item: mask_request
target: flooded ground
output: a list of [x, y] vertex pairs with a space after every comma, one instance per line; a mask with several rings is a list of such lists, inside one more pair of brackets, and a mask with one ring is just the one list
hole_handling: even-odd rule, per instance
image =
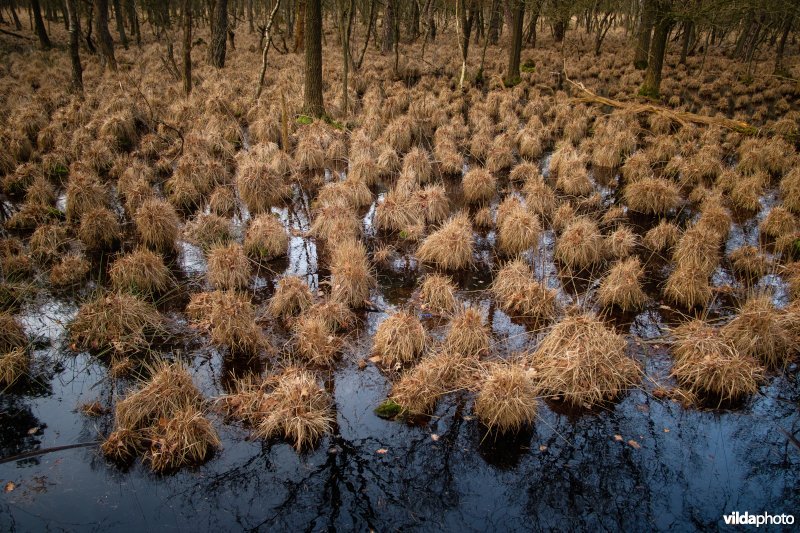
[[[370, 297], [375, 309], [360, 313], [357, 331], [349, 334], [341, 363], [321, 375], [335, 402], [336, 430], [314, 449], [298, 455], [288, 443], [250, 440], [248, 429], [212, 414], [223, 448], [205, 465], [166, 476], [155, 475], [138, 461], [126, 471], [105, 461], [97, 445], [112, 429], [112, 404], [131, 384], [109, 379], [107, 368], [90, 355], [70, 352], [64, 329], [80, 303], [103, 280], [99, 277], [76, 294], [52, 294], [43, 289], [16, 314], [34, 341], [34, 377], [0, 394], [0, 458], [0, 480], [6, 492], [0, 498], [0, 529], [11, 530], [343, 530], [659, 530], [723, 529], [722, 515], [733, 511], [776, 514], [800, 511], [800, 451], [788, 437], [799, 432], [797, 366], [771, 376], [757, 394], [743, 405], [726, 410], [689, 408], [652, 394], [656, 386], [672, 386], [665, 328], [678, 322], [682, 313], [662, 303], [659, 288], [668, 271], [664, 260], [637, 249], [647, 266], [649, 304], [642, 313], [606, 316], [607, 323], [629, 337], [629, 351], [646, 369], [642, 383], [615, 404], [590, 412], [576, 412], [542, 400], [534, 428], [510, 438], [492, 435], [473, 417], [473, 395], [463, 391], [446, 396], [430, 419], [411, 423], [383, 420], [372, 412], [390, 393], [392, 377], [370, 363], [361, 371], [357, 362], [369, 357], [374, 331], [392, 310], [414, 304], [415, 283], [424, 269], [412, 259], [416, 245], [381, 235], [371, 227], [375, 205], [363, 210], [366, 240], [370, 249], [389, 242], [396, 250], [388, 266], [377, 271], [379, 284]], [[202, 289], [206, 262], [200, 249], [183, 241], [176, 270], [183, 289], [161, 304], [175, 334], [164, 350], [189, 363], [196, 383], [208, 399], [229, 392], [231, 373], [275, 363], [236, 361], [207, 343], [190, 329], [182, 312], [188, 293]], [[461, 299], [481, 307], [494, 337], [493, 358], [533, 348], [541, 335], [498, 310], [486, 291], [498, 262], [493, 253], [494, 232], [476, 232], [476, 268], [455, 277]], [[261, 266], [251, 282], [253, 301], [261, 312], [283, 273], [305, 276], [313, 289], [320, 289], [326, 277], [313, 239], [303, 235], [309, 228], [309, 196], [297, 186], [292, 204], [274, 210], [292, 231], [289, 258]], [[548, 228], [527, 258], [537, 276], [559, 292], [560, 302], [595, 310], [593, 297], [602, 269], [579, 283], [561, 277], [553, 260], [554, 232]], [[733, 225], [725, 252], [746, 244], [758, 244], [758, 224], [776, 199], [773, 191], [762, 198], [763, 211]], [[724, 260], [712, 279], [714, 287], [745, 291]], [[781, 277], [767, 274], [756, 285], [771, 288], [778, 307], [789, 302]], [[731, 300], [720, 296], [710, 307], [708, 318], [731, 315]], [[108, 411], [100, 417], [87, 417], [79, 407], [96, 400]], [[446, 322], [422, 315], [433, 337], [442, 336]], [[631, 217], [629, 222], [640, 236], [657, 221]], [[616, 203], [617, 188], [597, 185], [608, 205]], [[272, 324], [268, 330], [279, 346], [288, 340], [287, 332]], [[240, 235], [249, 215], [243, 209], [233, 221]], [[454, 181], [447, 188], [458, 204], [458, 187]], [[694, 214], [688, 209], [677, 218], [688, 221]], [[379, 201], [386, 188], [382, 184], [374, 191]], [[503, 182], [505, 193], [516, 193], [512, 186]]]

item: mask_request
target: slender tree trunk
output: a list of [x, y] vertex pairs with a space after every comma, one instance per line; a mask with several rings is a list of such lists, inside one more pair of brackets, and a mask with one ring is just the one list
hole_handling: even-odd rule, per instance
[[116, 28], [120, 38], [120, 41], [125, 49], [128, 50], [128, 39], [125, 30], [124, 23], [123, 14], [121, 9], [120, 0], [113, 0], [113, 7], [115, 15], [115, 20]]
[[523, 24], [525, 4], [524, 0], [510, 0], [509, 3], [512, 10], [512, 17], [511, 22], [512, 32], [509, 51], [509, 59], [508, 68], [505, 81], [505, 86], [512, 86], [518, 83], [520, 79], [520, 62], [522, 42]]
[[128, 22], [135, 39], [137, 47], [141, 47], [141, 35], [139, 22], [138, 17], [136, 10], [135, 0], [125, 0], [125, 7], [127, 12]]
[[780, 39], [779, 39], [776, 50], [776, 56], [774, 72], [776, 74], [785, 74], [785, 69], [783, 65], [783, 59], [786, 42], [792, 26], [793, 20], [793, 15], [787, 15], [784, 21]]
[[[476, 76], [476, 81], [480, 83], [483, 82], [484, 76], [484, 69], [487, 46], [489, 43], [489, 36], [487, 31], [487, 35], [484, 39], [484, 44], [482, 49], [480, 66], [478, 72]], [[494, 13], [500, 0], [492, 0], [490, 8], [490, 13]]]
[[669, 6], [659, 2], [659, 6], [657, 9], [657, 19], [653, 34], [644, 81], [639, 92], [642, 95], [654, 98], [658, 98], [660, 94], [660, 87], [662, 71], [669, 33], [674, 23], [674, 21], [669, 11]]
[[386, 6], [383, 19], [383, 29], [384, 31], [382, 49], [385, 54], [393, 50], [394, 44], [394, 39], [396, 38], [395, 31], [395, 0], [386, 0]]
[[658, 0], [642, 0], [642, 6], [637, 38], [634, 60], [634, 68], [641, 70], [646, 69], [650, 49], [652, 30], [654, 21], [655, 9], [654, 3]]
[[295, 25], [295, 38], [294, 51], [298, 52], [303, 49], [305, 41], [304, 32], [305, 34], [306, 8], [306, 0], [298, 0]]
[[65, 0], [68, 17], [69, 29], [69, 39], [72, 79], [72, 87], [75, 92], [79, 94], [83, 94], [82, 66], [80, 58], [79, 47], [79, 35], [78, 18], [76, 8], [75, 0]]
[[694, 31], [694, 23], [691, 21], [686, 21], [684, 24], [684, 33], [682, 37], [681, 53], [679, 62], [683, 65], [687, 64], [686, 63], [690, 45]]
[[183, 46], [182, 50], [183, 64], [183, 86], [184, 92], [187, 96], [191, 93], [192, 87], [192, 66], [191, 59], [192, 37], [192, 11], [191, 0], [183, 0], [182, 4], [183, 16]]
[[23, 28], [20, 20], [16, 11], [16, 4], [15, 0], [9, 0], [8, 4], [11, 14], [15, 29], [15, 30], [19, 31]]
[[277, 0], [276, 3], [271, 12], [266, 26], [265, 26], [263, 39], [264, 43], [262, 51], [262, 64], [260, 72], [259, 80], [255, 98], [258, 100], [262, 92], [267, 63], [267, 57], [271, 39], [271, 29], [275, 16], [275, 15], [279, 8], [281, 0]]
[[247, 0], [247, 10], [248, 28], [248, 32], [252, 34], [255, 30], [253, 12], [253, 0]]
[[108, 29], [108, 0], [94, 0], [94, 7], [96, 12], [94, 20], [95, 24], [95, 31], [97, 35], [101, 54], [107, 67], [112, 71], [117, 71], [117, 64], [114, 53], [113, 40]]
[[322, 11], [321, 0], [307, 0], [305, 10], [306, 14], [305, 27], [305, 75], [304, 98], [304, 112], [315, 117], [321, 117], [325, 115], [322, 86]]
[[39, 0], [30, 0], [30, 5], [33, 16], [35, 26], [35, 30], [40, 43], [40, 47], [45, 50], [51, 48], [51, 43], [47, 34], [42, 17]]
[[[376, 0], [370, 0], [370, 8], [368, 17], [368, 24], [365, 37], [363, 46], [358, 60], [355, 66], [356, 70], [360, 69], [365, 55], [366, 50], [368, 46], [371, 33], [373, 28], [374, 22], [374, 11]], [[424, 58], [424, 49], [425, 43], [423, 43], [423, 51], [422, 55]]]
[[217, 68], [223, 68], [225, 63], [227, 35], [228, 31], [228, 17], [227, 13], [228, 5], [228, 0], [216, 0], [214, 5], [213, 22], [211, 41], [211, 45], [209, 50], [210, 58], [209, 58], [211, 65]]
[[340, 38], [342, 49], [343, 71], [342, 81], [343, 99], [343, 115], [346, 117], [348, 113], [349, 103], [349, 69], [352, 61], [350, 55], [350, 38], [355, 8], [355, 4], [354, 0], [349, 0], [346, 11], [343, 5], [339, 3], [340, 9], [340, 20], [339, 24], [340, 32]]

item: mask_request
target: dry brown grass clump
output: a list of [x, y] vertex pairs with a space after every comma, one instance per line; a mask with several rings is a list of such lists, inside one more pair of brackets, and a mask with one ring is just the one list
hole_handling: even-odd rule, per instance
[[310, 306], [303, 316], [317, 318], [323, 321], [329, 331], [334, 332], [346, 331], [352, 328], [356, 321], [356, 316], [347, 305], [339, 301], [330, 298], [326, 298]]
[[117, 216], [107, 208], [102, 207], [87, 211], [81, 219], [78, 235], [79, 238], [89, 250], [106, 250], [111, 248], [117, 244], [121, 237], [121, 228]]
[[587, 217], [579, 217], [572, 220], [557, 241], [554, 252], [555, 258], [568, 266], [579, 270], [587, 268], [599, 263], [604, 258], [604, 239], [595, 222]]
[[361, 233], [362, 222], [344, 199], [324, 204], [315, 209], [315, 215], [308, 233], [329, 244], [333, 244], [343, 240], [358, 239]]
[[449, 328], [444, 341], [444, 351], [456, 356], [471, 358], [476, 358], [488, 353], [491, 340], [489, 328], [484, 324], [481, 311], [473, 307], [465, 307], [452, 317], [449, 324]]
[[673, 182], [665, 179], [649, 177], [641, 179], [635, 182], [627, 184], [623, 191], [624, 200], [630, 209], [637, 212], [654, 215], [665, 214], [680, 205], [682, 200], [679, 187]]
[[443, 354], [438, 354], [426, 357], [417, 365], [403, 374], [399, 380], [392, 386], [391, 398], [405, 412], [413, 414], [427, 414], [432, 411], [438, 399], [448, 392], [448, 383], [446, 379], [451, 370], [447, 367], [449, 361], [444, 361]]
[[498, 229], [498, 250], [507, 255], [516, 255], [537, 245], [541, 230], [541, 226], [538, 217], [527, 210], [517, 202], [501, 216], [499, 210], [497, 223]]
[[755, 246], [747, 245], [738, 248], [730, 253], [730, 258], [733, 269], [736, 273], [742, 274], [752, 279], [757, 279], [766, 274], [770, 265], [769, 259]]
[[320, 316], [312, 314], [307, 314], [300, 317], [293, 325], [293, 336], [296, 353], [304, 360], [312, 364], [322, 366], [329, 366], [333, 364], [342, 344], [341, 339], [337, 337], [326, 319]]
[[472, 229], [468, 216], [464, 213], [459, 213], [450, 218], [442, 227], [427, 237], [419, 247], [416, 254], [418, 259], [425, 263], [430, 263], [448, 270], [456, 270], [465, 268], [471, 264], [474, 243]]
[[69, 246], [69, 232], [63, 225], [53, 224], [47, 224], [38, 227], [31, 237], [29, 243], [29, 251], [31, 256], [37, 261], [43, 264], [49, 264], [60, 258], [64, 252], [66, 252]]
[[0, 386], [7, 387], [12, 385], [24, 376], [29, 375], [30, 369], [30, 358], [27, 352], [24, 348], [20, 347], [4, 353], [0, 353]]
[[378, 326], [374, 339], [373, 352], [381, 358], [381, 363], [388, 367], [397, 367], [413, 361], [421, 355], [426, 343], [426, 332], [420, 320], [412, 313], [405, 311], [398, 311], [387, 318]]
[[14, 253], [0, 256], [0, 273], [6, 281], [19, 281], [29, 277], [33, 274], [34, 267], [33, 262], [29, 255], [22, 253]]
[[475, 413], [480, 421], [488, 428], [503, 433], [516, 432], [534, 422], [537, 411], [537, 389], [527, 370], [522, 365], [511, 363], [496, 363], [487, 368], [480, 384], [480, 388], [475, 401]]
[[81, 306], [74, 320], [69, 324], [68, 329], [71, 341], [77, 349], [105, 353], [109, 352], [114, 356], [124, 355], [142, 351], [148, 348], [153, 337], [164, 332], [163, 318], [153, 305], [126, 293], [109, 293], [100, 295]]
[[531, 212], [545, 219], [550, 219], [557, 208], [558, 204], [555, 193], [545, 182], [540, 176], [528, 179], [525, 183], [522, 191], [525, 196], [526, 206]]
[[633, 253], [637, 243], [637, 236], [632, 229], [627, 226], [621, 226], [611, 233], [606, 239], [607, 256], [616, 259], [622, 259], [627, 257]]
[[255, 321], [255, 311], [251, 302], [244, 296], [231, 291], [215, 291], [208, 293], [198, 293], [193, 295], [186, 309], [187, 315], [192, 319], [194, 327], [210, 332], [211, 342], [217, 345], [228, 347], [232, 353], [252, 355], [258, 353], [261, 348], [270, 348], [261, 330]]
[[729, 340], [722, 336], [720, 331], [701, 320], [695, 319], [674, 329], [672, 333], [674, 341], [673, 350], [675, 361], [672, 373], [679, 383], [695, 394], [709, 395], [722, 402], [735, 400], [757, 392], [759, 383], [764, 377], [763, 370], [754, 358], [740, 353]]
[[184, 232], [187, 239], [198, 246], [205, 251], [207, 251], [214, 246], [229, 243], [233, 238], [233, 233], [231, 224], [229, 220], [218, 215], [210, 213], [200, 213], [192, 220], [187, 223]]
[[67, 220], [71, 223], [78, 223], [85, 213], [97, 208], [105, 206], [108, 200], [108, 191], [104, 185], [97, 176], [87, 173], [71, 173], [70, 179], [66, 191], [66, 212]]
[[644, 272], [639, 259], [634, 257], [616, 263], [611, 269], [606, 277], [602, 280], [598, 290], [598, 301], [601, 306], [606, 307], [615, 306], [626, 312], [641, 309], [647, 299], [641, 285], [641, 279]]
[[767, 366], [773, 368], [785, 368], [794, 359], [800, 346], [796, 328], [799, 318], [790, 310], [780, 310], [776, 309], [769, 295], [755, 295], [744, 303], [738, 315], [730, 322], [721, 328], [720, 334], [742, 355], [759, 359]]
[[151, 379], [118, 403], [115, 410], [115, 430], [100, 447], [103, 453], [112, 460], [127, 462], [142, 453], [155, 472], [168, 472], [184, 466], [202, 464], [221, 443], [215, 431], [203, 414], [203, 401], [186, 368], [182, 364], [161, 362], [153, 367]]
[[443, 315], [450, 315], [456, 310], [458, 303], [455, 293], [456, 289], [451, 279], [448, 277], [437, 274], [428, 274], [425, 278], [421, 286], [420, 293], [420, 297], [422, 304], [422, 308], [426, 311], [436, 314]]
[[491, 286], [491, 290], [500, 308], [507, 313], [515, 317], [533, 318], [538, 321], [550, 321], [556, 314], [556, 296], [555, 292], [535, 280], [529, 266], [521, 260], [517, 259], [506, 264], [503, 268], [499, 270]]
[[280, 257], [286, 256], [289, 242], [289, 236], [281, 221], [275, 216], [271, 214], [263, 214], [257, 216], [251, 220], [246, 232], [244, 240], [244, 249], [248, 256], [257, 258], [263, 260], [269, 260]]
[[800, 214], [800, 167], [795, 167], [784, 176], [781, 180], [779, 186], [783, 206], [795, 213]]
[[410, 227], [422, 225], [425, 219], [425, 215], [421, 205], [410, 191], [403, 190], [399, 187], [400, 183], [397, 188], [393, 189], [384, 195], [383, 200], [376, 205], [375, 214], [375, 223], [378, 228], [387, 231], [393, 231], [400, 232], [405, 230]]
[[11, 314], [4, 312], [0, 312], [0, 353], [7, 353], [12, 351], [17, 348], [23, 348], [27, 343], [27, 339], [23, 328]]
[[279, 203], [291, 194], [291, 188], [275, 162], [279, 159], [275, 155], [280, 152], [275, 145], [270, 144], [258, 145], [248, 152], [243, 152], [239, 159], [239, 166], [236, 184], [240, 197], [252, 214], [269, 212], [270, 207]]
[[250, 263], [244, 253], [242, 246], [237, 243], [232, 243], [228, 245], [217, 245], [211, 248], [208, 254], [208, 269], [207, 274], [208, 280], [213, 287], [223, 290], [246, 288], [249, 283], [251, 271]]
[[359, 241], [347, 239], [342, 242], [337, 243], [332, 253], [330, 269], [331, 273], [331, 298], [355, 309], [363, 308], [369, 299], [370, 289], [376, 286], [376, 281], [363, 244]]
[[402, 174], [408, 176], [420, 184], [428, 183], [432, 176], [432, 167], [429, 153], [425, 150], [418, 147], [413, 147], [403, 158]]
[[567, 162], [562, 162], [556, 173], [556, 188], [569, 196], [589, 196], [594, 190], [594, 186], [591, 180], [587, 169], [583, 161], [578, 159], [574, 159]]
[[596, 318], [587, 314], [581, 314], [567, 317], [552, 328], [533, 354], [531, 362], [536, 372], [535, 376], [543, 393], [560, 399], [569, 404], [589, 407], [613, 400], [624, 391], [637, 383], [640, 373], [639, 365], [625, 354], [626, 343], [625, 338], [608, 329]]
[[144, 200], [135, 213], [134, 220], [141, 244], [160, 253], [170, 253], [175, 251], [176, 241], [179, 234], [179, 218], [172, 205], [156, 197], [151, 197]]
[[63, 288], [79, 284], [86, 279], [91, 269], [91, 265], [87, 259], [81, 255], [77, 254], [67, 254], [56, 264], [51, 268], [49, 276], [49, 281], [54, 288]]
[[472, 167], [464, 176], [462, 180], [462, 186], [464, 198], [467, 203], [475, 204], [491, 200], [497, 192], [497, 181], [493, 174], [484, 168], [478, 167]]
[[796, 232], [798, 228], [797, 219], [789, 210], [781, 206], [774, 206], [759, 225], [760, 232], [769, 237], [776, 239]]
[[704, 228], [706, 231], [716, 233], [720, 241], [724, 241], [727, 237], [730, 231], [732, 220], [730, 213], [724, 204], [724, 199], [722, 195], [717, 192], [712, 192], [703, 201], [701, 205], [701, 215], [696, 224], [697, 228]]
[[415, 192], [416, 200], [421, 208], [425, 218], [425, 222], [429, 224], [437, 224], [445, 220], [450, 215], [450, 203], [444, 186], [436, 184], [430, 184]]
[[299, 314], [306, 310], [312, 303], [313, 297], [310, 289], [305, 281], [298, 276], [285, 276], [280, 280], [276, 289], [269, 303], [268, 310], [273, 317], [285, 319]]
[[663, 219], [659, 224], [647, 231], [642, 241], [643, 245], [652, 251], [657, 253], [669, 251], [678, 241], [681, 236], [680, 228], [674, 224]]
[[713, 293], [709, 281], [709, 274], [705, 271], [693, 265], [683, 265], [679, 264], [669, 276], [663, 290], [664, 294], [670, 301], [683, 306], [689, 309], [699, 306], [705, 306], [711, 298]]
[[263, 415], [256, 428], [256, 437], [265, 438], [281, 436], [293, 442], [295, 448], [299, 450], [312, 445], [326, 433], [331, 431], [334, 419], [330, 395], [318, 385], [312, 373], [290, 367], [281, 374], [273, 391], [262, 398], [260, 409]]
[[212, 214], [226, 218], [230, 218], [235, 214], [237, 207], [237, 202], [234, 190], [228, 186], [217, 186], [212, 192], [209, 198], [209, 209]]
[[140, 248], [118, 258], [112, 265], [109, 272], [112, 284], [116, 290], [125, 291], [144, 296], [151, 296], [164, 293], [172, 284], [173, 279], [161, 256], [147, 249]]

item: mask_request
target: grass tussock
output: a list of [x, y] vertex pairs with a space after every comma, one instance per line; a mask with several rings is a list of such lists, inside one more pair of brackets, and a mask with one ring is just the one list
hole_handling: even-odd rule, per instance
[[455, 312], [458, 302], [455, 294], [456, 288], [452, 281], [449, 277], [437, 274], [428, 274], [424, 279], [420, 289], [420, 298], [423, 310], [439, 315], [447, 316]]
[[625, 312], [641, 309], [648, 298], [642, 289], [641, 281], [644, 271], [638, 258], [632, 257], [616, 263], [602, 280], [599, 287], [597, 295], [598, 303], [604, 307], [617, 307]]
[[109, 293], [99, 295], [81, 306], [75, 318], [68, 326], [70, 339], [76, 349], [102, 353], [110, 352], [113, 358], [147, 350], [153, 338], [164, 332], [164, 323], [162, 317], [152, 304], [126, 293]]
[[127, 462], [140, 454], [148, 462], [155, 472], [170, 472], [185, 466], [203, 464], [221, 444], [216, 432], [203, 414], [203, 399], [187, 370], [182, 364], [161, 362], [151, 368], [151, 378], [122, 400], [117, 403], [115, 410], [115, 429], [103, 443], [101, 449], [106, 457], [119, 462]]
[[478, 167], [474, 167], [465, 174], [462, 180], [462, 188], [465, 201], [470, 204], [475, 204], [487, 202], [493, 198], [497, 190], [497, 181], [494, 175], [486, 169]]
[[465, 268], [471, 264], [474, 243], [472, 228], [468, 216], [464, 213], [460, 213], [450, 218], [444, 225], [425, 239], [417, 250], [417, 258], [424, 263], [430, 263], [447, 270], [457, 270]]
[[30, 356], [24, 348], [20, 347], [4, 353], [0, 353], [0, 386], [7, 387], [11, 386], [19, 380], [30, 374]]
[[251, 271], [251, 265], [244, 252], [242, 246], [237, 243], [232, 243], [227, 245], [217, 245], [211, 248], [208, 254], [208, 266], [207, 277], [209, 282], [214, 288], [222, 290], [237, 290], [246, 288], [249, 283]]
[[109, 271], [112, 286], [117, 290], [147, 297], [151, 297], [166, 292], [173, 284], [172, 274], [166, 266], [161, 256], [145, 248], [140, 248], [118, 258], [112, 265]]
[[269, 348], [268, 342], [255, 320], [255, 311], [249, 299], [232, 291], [213, 291], [193, 294], [185, 312], [192, 321], [193, 327], [209, 333], [211, 340], [215, 345], [227, 347], [233, 354], [241, 354], [252, 355], [256, 354], [263, 348]]
[[210, 213], [201, 213], [196, 216], [190, 221], [186, 225], [184, 233], [188, 241], [198, 246], [205, 251], [210, 250], [214, 246], [226, 244], [233, 240], [233, 233], [232, 226], [229, 220], [218, 215]]
[[791, 309], [779, 310], [775, 307], [769, 295], [756, 295], [746, 300], [738, 314], [728, 323], [721, 328], [720, 333], [741, 355], [756, 358], [771, 368], [785, 368], [796, 356], [800, 347], [796, 330], [798, 318]]
[[631, 255], [636, 247], [638, 238], [634, 231], [629, 226], [620, 226], [609, 235], [606, 239], [606, 252], [608, 257], [616, 259], [623, 259]]
[[774, 206], [759, 225], [759, 229], [762, 234], [773, 239], [778, 239], [786, 235], [790, 235], [794, 233], [798, 230], [798, 224], [797, 219], [791, 211], [781, 206]]
[[470, 358], [477, 358], [488, 354], [491, 341], [491, 335], [489, 329], [484, 323], [481, 311], [473, 307], [464, 307], [451, 318], [446, 336], [444, 340], [444, 350], [455, 356]]
[[56, 264], [51, 268], [49, 276], [49, 281], [54, 288], [65, 288], [78, 285], [84, 281], [88, 276], [91, 268], [91, 264], [86, 258], [79, 254], [67, 254]]
[[173, 253], [176, 248], [176, 243], [179, 233], [179, 218], [173, 207], [167, 202], [155, 197], [151, 197], [144, 200], [135, 212], [134, 221], [141, 244], [159, 253]]
[[419, 205], [424, 215], [425, 222], [429, 224], [438, 224], [444, 221], [450, 214], [450, 203], [444, 186], [436, 184], [430, 184], [415, 192], [416, 201]]
[[666, 220], [661, 220], [658, 224], [646, 232], [642, 241], [643, 245], [650, 250], [657, 253], [664, 253], [670, 251], [675, 244], [677, 243], [681, 236], [681, 231], [678, 226]]
[[358, 241], [348, 239], [342, 242], [337, 243], [332, 253], [330, 269], [331, 273], [331, 298], [352, 308], [359, 309], [365, 307], [370, 295], [370, 291], [377, 283], [364, 246]]
[[508, 263], [498, 271], [491, 286], [491, 291], [497, 303], [503, 311], [515, 317], [530, 318], [542, 323], [552, 320], [556, 314], [556, 293], [534, 279], [533, 273], [528, 265], [519, 258]]
[[102, 207], [87, 211], [81, 219], [78, 232], [78, 236], [88, 250], [107, 250], [117, 245], [121, 238], [122, 232], [117, 216], [109, 209]]
[[682, 199], [679, 187], [672, 181], [660, 178], [647, 177], [626, 185], [623, 191], [623, 198], [629, 209], [645, 214], [654, 215], [661, 215], [665, 214], [681, 205]]
[[604, 258], [604, 240], [596, 223], [588, 217], [577, 217], [565, 229], [556, 244], [554, 254], [555, 258], [567, 266], [579, 270], [585, 269], [597, 264]]
[[771, 263], [768, 257], [755, 246], [747, 245], [738, 248], [732, 252], [729, 257], [734, 272], [747, 277], [752, 281], [758, 279], [767, 273], [770, 268]]
[[298, 318], [294, 323], [292, 328], [295, 353], [303, 360], [313, 365], [329, 367], [334, 363], [342, 345], [341, 339], [337, 337], [324, 318], [316, 315], [305, 315]]
[[538, 243], [541, 227], [538, 217], [526, 209], [521, 204], [516, 203], [501, 216], [499, 210], [497, 219], [498, 233], [498, 249], [503, 253], [511, 256], [519, 254], [533, 247]]
[[373, 352], [381, 358], [381, 363], [390, 368], [398, 367], [416, 360], [422, 354], [426, 341], [426, 332], [420, 320], [413, 314], [407, 311], [398, 311], [387, 318], [379, 325], [374, 337]]
[[24, 347], [27, 343], [27, 338], [22, 327], [11, 314], [4, 312], [0, 312], [0, 353], [6, 353], [18, 348]]
[[475, 413], [479, 420], [487, 427], [500, 433], [514, 433], [534, 422], [537, 412], [537, 387], [528, 372], [522, 365], [511, 363], [496, 363], [488, 367], [479, 385], [479, 390], [475, 402]]
[[625, 354], [626, 344], [625, 338], [608, 329], [596, 318], [587, 314], [581, 314], [567, 317], [552, 328], [532, 355], [531, 361], [541, 392], [575, 406], [589, 407], [613, 400], [638, 382], [640, 369], [636, 362]]
[[246, 232], [244, 240], [244, 249], [248, 256], [262, 260], [271, 260], [276, 258], [286, 256], [289, 243], [289, 236], [281, 221], [275, 216], [271, 214], [262, 214], [255, 217], [251, 220]]
[[720, 330], [699, 319], [695, 319], [672, 330], [673, 344], [672, 352], [675, 359], [672, 374], [680, 384], [695, 394], [712, 397], [720, 402], [734, 401], [756, 393], [760, 382], [764, 376], [763, 370], [754, 357], [741, 354], [730, 341], [721, 334]]
[[54, 224], [46, 224], [37, 228], [32, 235], [29, 242], [29, 252], [32, 258], [45, 266], [59, 260], [69, 248], [70, 242], [69, 232], [67, 228], [62, 225]]
[[304, 311], [312, 304], [313, 296], [310, 289], [305, 281], [300, 276], [285, 276], [279, 282], [275, 292], [269, 302], [268, 311], [273, 317], [286, 319], [293, 316], [300, 314]]

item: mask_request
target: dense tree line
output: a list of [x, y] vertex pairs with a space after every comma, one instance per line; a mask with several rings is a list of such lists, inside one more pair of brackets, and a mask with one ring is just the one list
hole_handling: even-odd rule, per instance
[[[322, 95], [322, 28], [335, 30], [341, 50], [345, 87], [350, 70], [358, 70], [370, 44], [387, 55], [394, 54], [396, 72], [401, 45], [422, 41], [422, 60], [427, 42], [435, 41], [442, 30], [455, 30], [462, 63], [460, 85], [465, 83], [471, 40], [483, 44], [480, 65], [474, 79], [481, 82], [486, 44], [500, 44], [508, 48], [508, 64], [503, 81], [509, 86], [519, 82], [522, 50], [536, 45], [538, 35], [549, 31], [555, 43], [562, 43], [571, 31], [593, 39], [595, 54], [600, 54], [606, 34], [613, 28], [623, 28], [631, 42], [633, 66], [646, 72], [639, 94], [658, 98], [665, 55], [668, 49], [680, 49], [680, 62], [685, 64], [688, 57], [725, 42], [724, 53], [746, 64], [748, 74], [758, 51], [773, 49], [775, 75], [786, 75], [783, 59], [788, 45], [795, 44], [800, 15], [800, 3], [790, 0], [415, 0], [407, 2], [393, 0], [30, 0], [0, 0], [0, 23], [11, 27], [3, 32], [21, 38], [25, 10], [41, 49], [54, 47], [47, 27], [61, 22], [68, 31], [74, 90], [82, 91], [80, 53], [98, 54], [103, 65], [111, 71], [117, 70], [114, 46], [141, 45], [146, 30], [166, 46], [165, 63], [176, 79], [182, 80], [185, 92], [191, 92], [192, 28], [209, 28], [208, 62], [216, 68], [224, 68], [227, 51], [235, 47], [236, 31], [259, 32], [265, 69], [268, 49], [273, 48], [279, 53], [297, 52], [305, 55], [305, 111], [316, 116], [326, 113]], [[182, 40], [181, 66], [174, 60], [173, 41], [176, 37]], [[261, 94], [263, 71], [257, 93]]]

